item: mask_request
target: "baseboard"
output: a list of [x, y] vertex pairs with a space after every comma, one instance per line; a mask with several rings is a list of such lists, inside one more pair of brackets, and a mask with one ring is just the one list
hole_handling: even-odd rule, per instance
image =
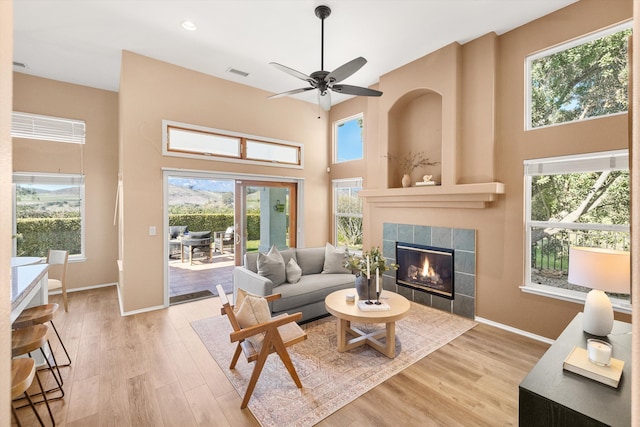
[[514, 333], [529, 338], [542, 342], [549, 344], [553, 344], [554, 340], [516, 328], [496, 322], [476, 316], [474, 320], [478, 322]]
[[149, 307], [142, 309], [125, 312], [123, 308], [122, 297], [121, 298], [120, 286], [117, 286], [119, 306], [120, 308], [120, 313], [122, 317], [126, 316], [138, 314], [162, 309], [166, 308], [164, 305]]
[[[67, 293], [77, 292], [82, 291], [96, 289], [112, 286], [116, 286], [118, 284], [114, 282], [114, 283], [101, 284], [78, 288], [67, 288]], [[62, 293], [61, 289], [57, 289], [48, 293], [51, 295], [57, 295]]]

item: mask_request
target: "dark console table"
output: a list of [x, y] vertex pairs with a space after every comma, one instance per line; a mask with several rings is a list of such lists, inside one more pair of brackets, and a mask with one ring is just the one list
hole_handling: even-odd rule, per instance
[[625, 361], [622, 377], [618, 388], [614, 388], [573, 373], [563, 370], [563, 362], [574, 346], [586, 347], [587, 339], [593, 337], [582, 330], [582, 313], [579, 313], [567, 327], [521, 383], [519, 387], [519, 425], [523, 427], [532, 426], [631, 426], [631, 324], [623, 322], [615, 321], [612, 333], [606, 338], [597, 337], [613, 344], [612, 357]]

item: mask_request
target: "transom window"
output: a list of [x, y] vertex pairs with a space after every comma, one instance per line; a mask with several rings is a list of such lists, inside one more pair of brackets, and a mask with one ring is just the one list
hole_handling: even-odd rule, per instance
[[631, 33], [631, 22], [627, 22], [532, 55], [526, 58], [526, 103], [526, 129], [531, 129], [626, 112], [628, 107], [628, 39]]
[[230, 161], [260, 164], [264, 165], [266, 163], [279, 166], [298, 167], [303, 167], [303, 148], [302, 144], [241, 134], [222, 130], [166, 121], [163, 121], [163, 154], [168, 155], [185, 157], [206, 158], [221, 161]]
[[[525, 200], [526, 230], [526, 273], [524, 289], [573, 301], [583, 301], [589, 289], [569, 284], [567, 280], [570, 246], [595, 247], [630, 251], [630, 206], [628, 150], [621, 150], [589, 154], [531, 160], [524, 162], [526, 190]], [[611, 298], [615, 308], [628, 308], [629, 294], [611, 294]]]
[[334, 163], [338, 163], [362, 159], [364, 158], [363, 147], [363, 113], [334, 122]]

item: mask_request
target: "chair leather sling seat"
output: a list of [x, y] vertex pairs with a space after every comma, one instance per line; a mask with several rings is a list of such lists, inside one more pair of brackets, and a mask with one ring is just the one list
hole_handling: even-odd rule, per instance
[[68, 363], [58, 365], [61, 367], [69, 366], [71, 363], [70, 357], [66, 348], [54, 324], [53, 319], [60, 305], [53, 303], [47, 304], [31, 307], [25, 309], [12, 324], [12, 329], [18, 329], [49, 322], [53, 328], [56, 335], [65, 353]]
[[[45, 425], [38, 412], [31, 397], [28, 393], [28, 389], [31, 387], [34, 377], [36, 378], [48, 410], [52, 425], [55, 425], [55, 420], [43, 389], [42, 384], [36, 370], [35, 360], [30, 358], [19, 358], [12, 359], [11, 372], [11, 399], [14, 400], [23, 395], [27, 400], [41, 426]], [[12, 403], [11, 407], [14, 418], [18, 426], [22, 426], [17, 415], [16, 409]]]

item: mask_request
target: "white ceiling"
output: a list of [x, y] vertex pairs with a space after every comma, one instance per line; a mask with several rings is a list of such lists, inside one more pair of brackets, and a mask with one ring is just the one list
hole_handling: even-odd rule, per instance
[[[333, 10], [325, 22], [325, 42], [324, 67], [328, 72], [359, 56], [365, 57], [369, 63], [342, 83], [366, 87], [378, 82], [380, 76], [453, 42], [465, 43], [492, 31], [501, 34], [576, 1], [569, 0], [14, 0], [14, 61], [26, 64], [28, 68], [13, 67], [17, 72], [118, 92], [122, 49], [126, 50], [232, 81], [277, 93], [306, 86], [308, 84], [270, 66], [268, 62], [277, 62], [306, 74], [320, 69], [320, 20], [314, 14], [315, 7], [324, 3]], [[180, 28], [183, 20], [191, 20], [199, 27], [194, 33]], [[294, 96], [311, 102], [316, 102], [315, 90]], [[246, 78], [226, 72], [230, 67], [250, 73]], [[334, 104], [349, 97], [332, 94]]]

